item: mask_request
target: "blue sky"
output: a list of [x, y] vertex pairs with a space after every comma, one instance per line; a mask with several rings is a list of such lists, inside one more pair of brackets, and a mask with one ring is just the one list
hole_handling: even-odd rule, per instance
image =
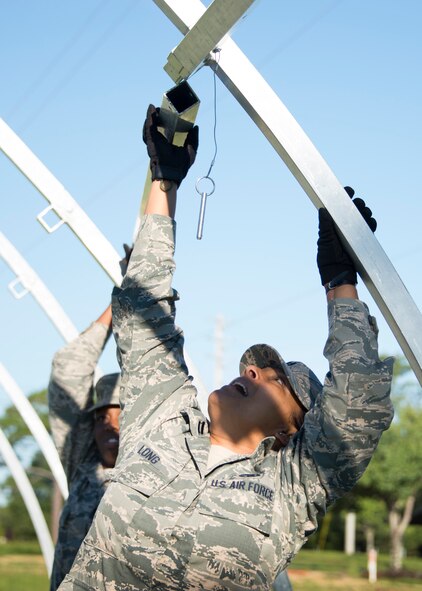
[[[245, 20], [234, 29], [233, 38], [281, 98], [343, 184], [349, 184], [370, 204], [378, 221], [377, 237], [417, 304], [421, 305], [422, 202], [419, 178], [422, 133], [421, 38], [422, 4], [417, 0], [298, 0], [289, 3], [278, 0], [260, 0]], [[185, 329], [187, 349], [209, 390], [214, 386], [215, 326], [217, 315], [224, 316], [224, 381], [234, 379], [243, 349], [256, 342], [269, 342], [288, 360], [303, 360], [323, 379], [328, 367], [322, 353], [327, 333], [326, 306], [316, 266], [317, 211], [267, 141], [222, 84], [217, 80], [217, 158], [212, 174], [216, 184], [215, 194], [208, 200], [203, 241], [195, 240], [200, 197], [195, 192], [195, 179], [207, 172], [213, 153], [213, 72], [204, 67], [189, 81], [201, 100], [197, 121], [200, 127], [200, 148], [195, 166], [179, 192], [175, 286], [181, 294], [177, 321]], [[151, 0], [76, 0], [72, 2], [3, 2], [0, 29], [1, 92], [0, 114], [72, 195], [118, 251], [130, 240], [148, 163], [140, 132], [148, 102], [160, 104], [163, 93], [173, 85], [163, 68], [169, 52], [181, 41], [181, 35]], [[0, 154], [1, 231], [10, 239], [51, 290], [79, 330], [83, 330], [108, 304], [112, 283], [66, 226], [49, 236], [34, 218], [48, 204], [4, 155]], [[15, 276], [0, 260], [0, 359], [26, 394], [47, 386], [52, 355], [63, 344], [60, 336], [30, 295], [16, 302], [6, 287]], [[360, 295], [380, 321], [380, 351], [390, 354], [401, 353], [398, 344], [361, 282]], [[101, 360], [104, 372], [117, 370], [112, 343]], [[0, 390], [0, 409], [8, 403]]]

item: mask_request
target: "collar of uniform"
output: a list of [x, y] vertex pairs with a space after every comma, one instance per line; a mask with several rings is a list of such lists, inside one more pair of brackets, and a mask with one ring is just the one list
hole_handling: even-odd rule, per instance
[[255, 466], [263, 461], [271, 452], [275, 454], [274, 450], [272, 450], [274, 444], [276, 440], [275, 436], [267, 437], [261, 441], [253, 453], [249, 456], [252, 464]]
[[196, 466], [202, 479], [206, 471], [208, 459], [210, 448], [210, 438], [208, 434], [204, 436], [190, 437], [186, 437], [186, 443], [189, 451]]
[[[255, 470], [260, 465], [269, 454], [272, 450], [275, 441], [275, 437], [271, 436], [264, 439], [259, 444], [252, 454], [234, 454], [232, 458], [228, 458], [212, 466], [206, 471], [206, 475], [210, 474], [214, 470], [219, 467], [226, 464], [233, 464], [245, 460], [249, 460], [252, 466]], [[273, 454], [277, 454], [274, 451]]]

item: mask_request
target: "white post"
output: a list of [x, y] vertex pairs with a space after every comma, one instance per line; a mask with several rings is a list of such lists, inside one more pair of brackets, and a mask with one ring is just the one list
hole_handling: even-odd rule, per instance
[[352, 512], [348, 512], [346, 515], [345, 524], [345, 551], [346, 555], [351, 555], [355, 554], [356, 546], [355, 547], [356, 529], [356, 514]]
[[222, 386], [223, 382], [224, 353], [223, 337], [224, 325], [224, 318], [222, 315], [218, 315], [216, 319], [215, 328], [215, 363], [214, 384], [214, 388], [218, 389]]
[[370, 583], [375, 583], [377, 580], [377, 551], [373, 548], [369, 550], [368, 555], [368, 579]]

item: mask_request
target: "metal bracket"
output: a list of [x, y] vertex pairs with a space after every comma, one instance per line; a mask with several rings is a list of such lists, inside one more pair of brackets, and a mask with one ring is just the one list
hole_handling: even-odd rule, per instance
[[55, 231], [64, 224], [64, 220], [63, 219], [59, 219], [59, 220], [55, 225], [51, 226], [45, 221], [44, 216], [46, 216], [50, 211], [54, 211], [55, 214], [58, 215], [53, 206], [49, 205], [36, 217], [39, 222], [44, 228], [48, 233], [52, 233]]
[[245, 14], [255, 0], [214, 0], [206, 11], [188, 32], [180, 44], [169, 54], [167, 63], [163, 68], [176, 83], [188, 78], [195, 70], [208, 56], [212, 50], [223, 43], [223, 39], [227, 36], [232, 28]]
[[[19, 276], [17, 278], [11, 281], [8, 285], [8, 287], [14, 297], [18, 300], [23, 298], [29, 291], [23, 284], [22, 280]], [[17, 290], [16, 288], [17, 284], [22, 286], [22, 290]]]

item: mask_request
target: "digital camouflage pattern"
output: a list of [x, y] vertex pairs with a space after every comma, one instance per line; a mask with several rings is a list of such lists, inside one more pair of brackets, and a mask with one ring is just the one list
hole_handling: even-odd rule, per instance
[[93, 323], [88, 329], [56, 353], [53, 361], [48, 393], [50, 424], [54, 441], [59, 453], [68, 480], [69, 496], [63, 508], [60, 519], [58, 538], [55, 550], [53, 569], [50, 584], [50, 591], [55, 591], [70, 569], [82, 541], [91, 525], [92, 519], [105, 489], [105, 481], [112, 471], [102, 467], [94, 438], [94, 429], [93, 414], [85, 411], [93, 404], [94, 386], [94, 375], [98, 360], [109, 335], [107, 327], [100, 323]]
[[389, 397], [393, 360], [382, 362], [378, 359], [376, 331], [365, 304], [355, 300], [335, 300], [328, 305], [329, 337], [325, 349], [330, 368], [322, 393], [306, 416], [304, 425], [282, 452], [272, 451], [274, 437], [265, 438], [251, 455], [232, 455], [207, 469], [210, 441], [206, 419], [198, 407], [195, 390], [188, 375], [183, 356], [183, 335], [174, 323], [176, 292], [172, 287], [174, 237], [175, 223], [163, 216], [151, 215], [143, 218], [140, 232], [122, 288], [114, 288], [113, 322], [122, 368], [122, 415], [120, 449], [116, 470], [70, 573], [59, 590], [133, 591], [137, 590], [184, 591], [212, 590], [219, 591], [269, 590], [277, 574], [286, 567], [317, 526], [317, 516], [354, 485], [365, 469], [384, 429], [389, 426], [393, 413]]

